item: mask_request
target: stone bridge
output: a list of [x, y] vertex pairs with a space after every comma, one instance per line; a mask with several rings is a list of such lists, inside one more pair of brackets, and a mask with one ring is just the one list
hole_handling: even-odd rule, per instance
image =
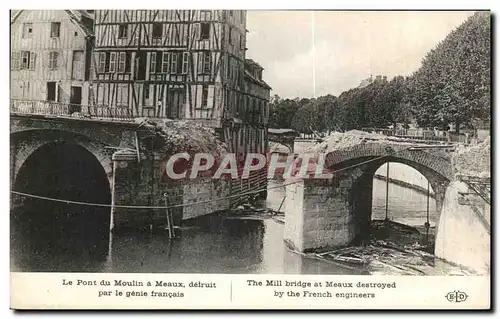
[[441, 210], [447, 186], [453, 178], [452, 173], [451, 153], [454, 146], [434, 144], [426, 144], [388, 139], [364, 138], [355, 139], [346, 145], [341, 143], [335, 147], [331, 147], [322, 151], [325, 156], [325, 167], [333, 174], [333, 178], [327, 180], [307, 178], [294, 183], [287, 183], [285, 205], [286, 216], [285, 229], [285, 240], [297, 250], [305, 251], [332, 246], [343, 246], [363, 237], [368, 234], [372, 211], [373, 177], [378, 168], [387, 162], [396, 162], [405, 164], [417, 170], [428, 179], [435, 193], [437, 212]]
[[479, 145], [456, 151], [457, 145], [440, 143], [418, 142], [405, 139], [347, 132], [334, 134], [324, 142], [317, 145], [311, 150], [324, 155], [325, 170], [332, 173], [332, 177], [327, 179], [302, 178], [285, 181], [286, 196], [284, 204], [285, 218], [285, 241], [290, 247], [303, 252], [311, 251], [321, 248], [344, 246], [363, 239], [368, 235], [372, 213], [373, 178], [376, 171], [385, 163], [394, 162], [405, 164], [413, 168], [426, 177], [435, 193], [436, 209], [439, 219], [436, 225], [435, 236], [435, 256], [469, 268], [480, 273], [488, 273], [490, 260], [490, 205], [487, 196], [464, 183], [460, 174], [463, 169], [460, 158], [468, 156], [467, 163], [477, 163], [478, 171], [489, 174], [489, 145]]
[[[226, 196], [231, 192], [228, 186], [221, 181], [196, 180], [183, 185], [169, 185], [164, 179], [166, 154], [155, 146], [158, 136], [148, 128], [132, 121], [88, 119], [80, 117], [10, 113], [10, 184], [13, 191], [28, 194], [77, 202], [103, 204], [104, 207], [89, 207], [81, 204], [81, 214], [76, 214], [73, 205], [73, 210], [65, 210], [65, 214], [71, 214], [73, 221], [70, 227], [80, 228], [81, 224], [87, 225], [86, 231], [103, 234], [114, 228], [131, 227], [136, 228], [165, 223], [165, 209], [127, 208], [122, 206], [165, 206], [164, 195], [166, 191], [176, 195], [170, 199], [169, 205], [181, 204], [206, 197]], [[54, 218], [49, 212], [55, 210], [51, 205], [57, 204], [63, 206], [68, 204], [32, 198], [13, 193], [12, 199], [13, 224], [22, 225], [36, 223], [40, 226], [54, 224]], [[193, 205], [172, 209], [176, 220], [192, 218], [230, 207], [229, 199], [201, 205]], [[35, 209], [23, 215], [16, 213], [18, 205], [27, 201], [35, 204]], [[200, 189], [208, 193], [203, 196], [199, 195]]]

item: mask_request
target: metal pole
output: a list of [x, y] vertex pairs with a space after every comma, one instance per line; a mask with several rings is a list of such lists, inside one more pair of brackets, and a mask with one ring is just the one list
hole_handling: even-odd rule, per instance
[[429, 212], [430, 194], [430, 183], [428, 180], [427, 195], [427, 211], [425, 227], [426, 227], [426, 243], [428, 246], [429, 230], [430, 226], [429, 219]]
[[389, 185], [389, 161], [387, 164], [386, 181], [386, 206], [385, 219], [388, 220], [388, 203]]

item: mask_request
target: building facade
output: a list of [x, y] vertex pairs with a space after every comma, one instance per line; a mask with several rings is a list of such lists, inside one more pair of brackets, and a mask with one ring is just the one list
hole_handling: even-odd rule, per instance
[[11, 98], [14, 99], [51, 101], [75, 105], [88, 104], [90, 69], [91, 64], [93, 17], [87, 11], [81, 10], [19, 10], [11, 15]]
[[262, 80], [262, 67], [250, 60], [245, 61], [246, 43], [246, 11], [233, 10], [95, 10], [95, 47], [92, 60], [90, 104], [108, 106], [133, 116], [196, 120], [216, 129], [233, 151], [240, 150], [244, 153], [253, 150], [266, 151], [267, 141], [263, 128], [267, 125], [269, 94], [269, 87]]

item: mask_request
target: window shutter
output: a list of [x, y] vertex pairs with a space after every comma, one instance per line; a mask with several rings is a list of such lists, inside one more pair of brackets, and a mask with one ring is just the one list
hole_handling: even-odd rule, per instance
[[120, 52], [119, 54], [118, 71], [118, 72], [123, 73], [125, 72], [126, 58], [126, 52]]
[[199, 74], [203, 73], [203, 72], [204, 52], [199, 52], [198, 55], [198, 64], [197, 73]]
[[182, 72], [184, 74], [188, 72], [189, 57], [189, 53], [188, 52], [184, 52], [183, 55]]
[[148, 73], [155, 73], [156, 69], [156, 52], [152, 52], [150, 58], [150, 72]]
[[171, 69], [171, 73], [173, 74], [177, 72], [178, 58], [178, 57], [177, 53], [172, 53], [171, 62], [172, 62]]
[[34, 70], [36, 61], [36, 53], [32, 51], [31, 53], [30, 51], [30, 55], [29, 68], [30, 70]]
[[106, 53], [104, 52], [97, 52], [98, 60], [98, 72], [100, 73], [104, 73], [105, 69]]
[[110, 58], [109, 71], [110, 73], [114, 73], [116, 70], [116, 52], [111, 52], [110, 54]]
[[172, 55], [168, 52], [163, 52], [162, 72], [163, 73], [170, 73], [170, 55]]
[[15, 70], [16, 68], [16, 53], [18, 52], [12, 52], [11, 55], [11, 70]]

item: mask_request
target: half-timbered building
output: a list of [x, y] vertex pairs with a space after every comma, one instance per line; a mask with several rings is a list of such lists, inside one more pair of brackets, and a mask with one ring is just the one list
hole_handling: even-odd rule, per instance
[[[267, 126], [269, 89], [260, 76], [252, 74], [256, 64], [245, 66], [246, 38], [246, 11], [233, 10], [95, 10], [95, 48], [93, 57], [92, 76], [91, 104], [108, 106], [120, 112], [136, 116], [197, 120], [216, 129], [231, 148], [240, 150], [244, 153], [253, 150], [265, 150], [267, 143], [266, 135], [244, 127], [260, 127]], [[250, 117], [249, 110], [260, 109], [261, 116]], [[264, 88], [258, 94], [256, 87]], [[246, 145], [243, 149], [240, 140]], [[257, 138], [260, 144], [256, 145]]]
[[53, 101], [68, 104], [88, 104], [91, 56], [93, 39], [93, 16], [85, 10], [19, 10], [11, 14], [11, 98], [16, 99]]

